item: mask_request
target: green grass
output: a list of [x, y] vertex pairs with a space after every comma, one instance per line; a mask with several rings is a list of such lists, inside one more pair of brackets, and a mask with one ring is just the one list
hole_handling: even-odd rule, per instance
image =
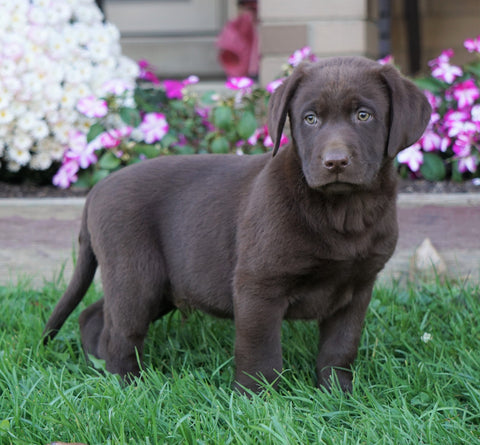
[[[317, 444], [480, 444], [480, 313], [479, 288], [472, 285], [437, 284], [377, 289], [370, 306], [354, 371], [354, 392], [348, 397], [335, 390], [331, 394], [315, 389], [314, 365], [318, 334], [314, 323], [286, 322], [283, 327], [284, 367], [278, 391], [267, 388], [261, 395], [249, 399], [231, 391], [234, 366], [232, 357], [234, 333], [232, 322], [194, 313], [186, 321], [178, 314], [166, 317], [151, 327], [146, 348], [144, 379], [124, 388], [115, 377], [89, 366], [82, 356], [77, 321], [79, 311], [100, 296], [94, 289], [90, 291], [85, 302], [70, 318], [54, 342], [45, 348], [39, 342], [44, 322], [63, 290], [63, 285], [48, 283], [38, 290], [25, 283], [0, 288], [0, 444], [45, 444], [55, 441], [95, 444]], [[420, 339], [426, 331], [434, 337], [427, 344]]]

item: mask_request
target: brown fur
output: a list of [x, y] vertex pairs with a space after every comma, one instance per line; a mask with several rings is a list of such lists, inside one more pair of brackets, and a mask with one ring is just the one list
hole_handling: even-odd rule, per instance
[[[93, 188], [86, 201], [81, 229], [79, 258], [72, 280], [45, 327], [46, 340], [53, 338], [85, 293], [99, 264], [102, 270], [104, 298], [86, 309], [79, 318], [84, 351], [106, 360], [106, 370], [125, 376], [139, 374], [136, 351], [141, 355], [149, 324], [175, 308], [196, 308], [218, 316], [234, 318], [236, 330], [235, 353], [237, 386], [259, 390], [251, 376], [261, 375], [273, 382], [283, 367], [280, 335], [282, 319], [317, 319], [321, 335], [317, 366], [319, 384], [328, 386], [333, 369], [343, 390], [351, 389], [351, 367], [356, 355], [362, 326], [376, 276], [393, 253], [397, 239], [396, 182], [393, 160], [398, 152], [418, 140], [429, 120], [430, 108], [422, 93], [391, 66], [384, 66], [360, 57], [326, 59], [314, 64], [301, 64], [274, 94], [269, 104], [269, 129], [277, 143], [272, 154], [249, 156], [222, 155], [161, 157], [117, 171]], [[278, 142], [288, 115], [293, 141], [278, 151]]]

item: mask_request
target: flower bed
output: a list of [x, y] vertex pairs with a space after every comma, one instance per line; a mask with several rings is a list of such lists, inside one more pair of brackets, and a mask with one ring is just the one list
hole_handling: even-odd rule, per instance
[[[112, 172], [130, 164], [161, 155], [208, 153], [235, 153], [239, 155], [265, 152], [273, 146], [266, 124], [266, 113], [269, 96], [298, 63], [316, 58], [307, 47], [296, 51], [283, 68], [283, 76], [262, 89], [249, 78], [230, 78], [226, 84], [229, 94], [220, 95], [213, 91], [198, 95], [191, 86], [199, 81], [194, 75], [184, 80], [159, 80], [147, 62], [142, 60], [138, 65], [121, 55], [118, 30], [112, 24], [102, 22], [102, 14], [91, 0], [18, 0], [0, 4], [0, 18], [6, 30], [0, 36], [2, 63], [0, 70], [0, 163], [0, 179], [32, 177], [42, 177], [62, 188], [73, 185], [89, 187]], [[464, 42], [467, 50], [477, 57], [462, 68], [451, 64], [452, 50], [447, 50], [430, 63], [431, 75], [414, 81], [424, 90], [434, 110], [430, 124], [421, 139], [398, 155], [398, 169], [403, 178], [424, 178], [431, 181], [450, 179], [457, 181], [479, 179], [480, 121], [480, 36]], [[288, 141], [288, 136], [283, 136], [282, 144]]]
[[476, 59], [462, 67], [450, 63], [454, 51], [449, 49], [442, 52], [440, 56], [429, 63], [432, 76], [416, 79], [416, 83], [424, 90], [433, 110], [431, 121], [422, 138], [415, 144], [405, 150], [398, 155], [399, 162], [405, 165], [399, 169], [404, 175], [408, 173], [434, 181], [449, 179], [456, 181], [479, 178], [480, 124], [480, 57], [480, 36], [474, 39], [467, 39], [464, 43], [465, 49], [476, 55]]

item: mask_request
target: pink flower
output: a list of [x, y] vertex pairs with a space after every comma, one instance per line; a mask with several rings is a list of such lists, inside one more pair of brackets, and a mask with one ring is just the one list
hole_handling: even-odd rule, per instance
[[448, 148], [449, 147], [451, 142], [450, 138], [443, 136], [445, 137], [442, 137], [440, 145], [440, 151], [442, 152], [446, 152]]
[[257, 128], [252, 135], [248, 138], [247, 142], [251, 145], [253, 146], [254, 145], [258, 142], [259, 137], [263, 134], [263, 129], [261, 128]]
[[454, 54], [453, 49], [447, 49], [442, 52], [438, 58], [432, 60], [428, 63], [432, 68], [432, 76], [441, 80], [449, 84], [451, 84], [455, 79], [463, 74], [462, 68], [450, 64], [450, 59]]
[[471, 135], [464, 134], [460, 134], [456, 139], [453, 146], [453, 150], [456, 155], [460, 157], [466, 157], [471, 155], [472, 143], [473, 143]]
[[140, 79], [148, 81], [156, 85], [160, 85], [160, 81], [158, 78], [150, 68], [151, 68], [151, 66], [148, 61], [144, 60], [139, 60], [138, 63], [140, 70], [139, 77]]
[[84, 169], [88, 167], [97, 161], [97, 157], [94, 153], [94, 147], [90, 144], [87, 143], [87, 139], [85, 134], [79, 131], [71, 131], [69, 135], [69, 139], [68, 148], [65, 154], [65, 158], [69, 160], [74, 160], [80, 167]]
[[408, 168], [413, 172], [417, 172], [420, 168], [423, 163], [423, 154], [421, 151], [421, 147], [419, 143], [416, 143], [411, 146], [405, 149], [398, 154], [397, 157], [398, 162], [403, 164], [407, 164]]
[[439, 57], [428, 62], [429, 66], [433, 67], [439, 64], [445, 63], [449, 63], [451, 57], [453, 57], [454, 53], [453, 49], [447, 49], [443, 51], [442, 52]]
[[394, 60], [393, 55], [390, 54], [381, 59], [378, 59], [377, 62], [382, 65], [391, 64], [395, 63], [394, 62]]
[[459, 158], [458, 161], [458, 168], [459, 172], [463, 173], [467, 171], [470, 171], [471, 173], [475, 173], [477, 166], [477, 162], [474, 156], [466, 156], [468, 157]]
[[[268, 132], [268, 128], [266, 125], [256, 129], [252, 135], [248, 138], [247, 142], [251, 145], [256, 145], [259, 141], [263, 140], [264, 147], [269, 148], [273, 147], [274, 145], [273, 141]], [[282, 133], [280, 143], [280, 147], [284, 145], [289, 142], [289, 138]]]
[[[270, 148], [274, 147], [274, 143], [270, 135], [267, 135], [264, 140], [264, 146], [268, 148]], [[289, 141], [288, 137], [284, 134], [282, 133], [280, 141], [279, 147], [281, 147], [289, 142]]]
[[103, 90], [107, 93], [118, 95], [122, 94], [126, 91], [130, 91], [134, 89], [134, 85], [133, 82], [130, 82], [123, 79], [112, 79], [107, 81], [103, 85]]
[[165, 136], [169, 129], [169, 126], [167, 122], [164, 114], [160, 113], [153, 112], [145, 114], [142, 122], [139, 127], [142, 132], [144, 137], [144, 141], [149, 144], [159, 141]]
[[63, 188], [68, 188], [72, 183], [76, 182], [78, 178], [77, 173], [79, 169], [78, 163], [74, 160], [66, 160], [54, 176], [52, 181], [54, 185]]
[[459, 109], [462, 109], [473, 104], [480, 96], [480, 92], [473, 79], [468, 79], [452, 87], [453, 92], [453, 96], [457, 101]]
[[318, 59], [312, 52], [310, 47], [306, 46], [296, 51], [288, 58], [288, 63], [293, 67], [295, 67], [305, 60], [313, 61], [313, 62], [318, 60]]
[[476, 104], [478, 105], [474, 105], [471, 110], [471, 120], [474, 122], [480, 123], [480, 104]]
[[182, 81], [174, 80], [166, 80], [162, 82], [166, 92], [167, 98], [172, 99], [179, 99], [179, 100], [183, 99], [183, 91], [186, 86], [193, 84], [198, 83], [199, 79], [197, 76], [192, 75]]
[[91, 95], [86, 97], [79, 100], [77, 106], [78, 111], [88, 117], [95, 118], [100, 118], [105, 116], [108, 112], [108, 106], [106, 101], [102, 99], [98, 99], [93, 95]]
[[468, 52], [473, 53], [471, 52], [476, 52], [480, 53], [480, 35], [475, 38], [471, 39], [468, 39], [464, 41], [464, 47], [466, 48]]
[[433, 110], [435, 110], [440, 106], [442, 101], [441, 97], [435, 95], [431, 92], [427, 90], [425, 90], [424, 93], [431, 106]]
[[245, 77], [230, 77], [225, 84], [226, 87], [230, 89], [237, 90], [246, 90], [250, 88], [254, 83], [254, 82], [251, 78]]
[[440, 149], [441, 143], [442, 143], [442, 139], [440, 135], [436, 132], [435, 131], [427, 130], [423, 135], [420, 141], [419, 141], [424, 151], [428, 152]]
[[441, 80], [449, 84], [450, 84], [458, 77], [462, 76], [463, 72], [461, 68], [455, 65], [451, 65], [447, 62], [448, 63], [441, 63], [432, 69], [432, 76]]
[[449, 137], [457, 137], [462, 134], [472, 134], [477, 131], [477, 127], [474, 123], [470, 122], [454, 121], [450, 121], [446, 127], [449, 131], [447, 133]]
[[429, 126], [431, 127], [435, 124], [439, 122], [441, 118], [439, 113], [433, 111], [430, 117]]
[[267, 92], [268, 92], [271, 94], [284, 82], [286, 78], [284, 77], [282, 78], [276, 79], [267, 84], [266, 88]]
[[115, 136], [117, 135], [111, 134], [114, 132], [108, 132], [108, 131], [103, 133], [98, 136], [99, 140], [98, 142], [101, 147], [106, 148], [114, 148], [121, 144], [121, 138], [117, 137]]
[[468, 120], [470, 115], [466, 112], [467, 111], [450, 109], [445, 114], [444, 118], [446, 122], [456, 121], [460, 121], [463, 122]]

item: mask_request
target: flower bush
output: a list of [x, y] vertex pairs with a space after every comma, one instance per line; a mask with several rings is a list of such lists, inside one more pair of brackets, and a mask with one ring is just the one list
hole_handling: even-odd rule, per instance
[[[1, 173], [45, 171], [57, 186], [66, 188], [73, 184], [89, 187], [112, 172], [130, 164], [161, 155], [211, 153], [235, 153], [239, 155], [265, 152], [273, 146], [266, 123], [266, 110], [270, 95], [302, 60], [317, 60], [308, 47], [295, 51], [282, 68], [282, 76], [262, 89], [247, 77], [228, 78], [222, 95], [212, 91], [201, 93], [194, 86], [199, 80], [195, 75], [183, 80], [158, 79], [153, 68], [146, 61], [134, 62], [121, 55], [118, 30], [111, 24], [102, 22], [103, 16], [92, 0], [0, 0], [0, 153]], [[432, 119], [422, 138], [415, 144], [400, 153], [396, 159], [401, 175], [432, 180], [454, 179], [461, 180], [479, 176], [480, 146], [480, 37], [464, 41], [465, 48], [476, 56], [476, 60], [462, 67], [451, 64], [453, 51], [448, 49], [430, 63], [431, 75], [414, 81], [423, 89], [433, 108]], [[288, 136], [282, 136], [282, 145], [288, 141]], [[380, 63], [392, 63], [390, 58]]]
[[[116, 79], [128, 85], [134, 85], [139, 69], [136, 63], [121, 55], [118, 31], [114, 25], [103, 22], [103, 16], [93, 0], [0, 0], [0, 175], [5, 176], [52, 169], [57, 169], [67, 148], [70, 154], [81, 152], [82, 135], [105, 110], [105, 104], [97, 99], [113, 88], [110, 79]], [[82, 165], [87, 165], [94, 155], [82, 153]], [[132, 97], [123, 99], [132, 103]]]
[[[226, 92], [221, 95], [212, 91], [199, 94], [191, 87], [199, 81], [195, 75], [183, 80], [159, 80], [147, 61], [139, 61], [140, 72], [136, 85], [115, 80], [104, 88], [105, 94], [99, 96], [91, 95], [78, 100], [77, 108], [85, 117], [94, 120], [89, 129], [72, 131], [69, 136], [69, 143], [60, 168], [53, 179], [55, 185], [66, 188], [73, 184], [89, 187], [112, 172], [124, 166], [161, 155], [212, 153], [235, 153], [239, 155], [265, 152], [274, 146], [266, 125], [266, 113], [269, 96], [284, 78], [279, 79], [268, 85], [266, 89], [256, 86], [251, 78], [243, 77], [229, 78], [225, 84]], [[288, 72], [297, 61], [292, 59], [285, 68]], [[297, 59], [312, 57], [299, 52]], [[280, 144], [285, 144], [289, 139], [284, 134]]]
[[454, 54], [452, 49], [445, 50], [435, 59], [429, 63], [431, 71], [430, 76], [414, 80], [424, 90], [433, 110], [430, 122], [425, 132], [419, 141], [399, 154], [398, 159], [401, 174], [405, 176], [422, 177], [434, 181], [449, 179], [458, 181], [479, 177], [480, 144], [480, 35], [474, 39], [467, 39], [464, 43], [465, 48], [476, 56], [475, 60], [461, 67], [452, 64], [451, 59]]

